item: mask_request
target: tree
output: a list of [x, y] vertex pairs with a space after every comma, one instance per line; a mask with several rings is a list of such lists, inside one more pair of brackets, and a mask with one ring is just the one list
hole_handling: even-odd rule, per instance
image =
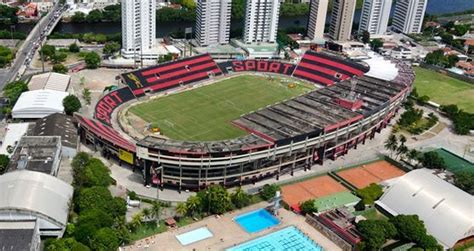
[[443, 250], [442, 246], [438, 244], [437, 240], [432, 236], [427, 234], [421, 238], [418, 242], [417, 244], [424, 250], [436, 250], [440, 251]]
[[93, 250], [102, 250], [107, 251], [105, 250], [113, 251], [117, 250], [120, 244], [119, 240], [116, 233], [117, 232], [110, 228], [100, 228], [94, 235], [91, 241], [90, 246]]
[[415, 149], [411, 149], [411, 151], [410, 149], [406, 155], [408, 159], [410, 162], [411, 163], [415, 162], [419, 159], [420, 153], [420, 152]]
[[143, 215], [140, 211], [140, 213], [138, 213], [133, 216], [132, 217], [132, 221], [131, 219], [130, 224], [131, 228], [136, 230], [137, 229], [142, 225], [143, 221]]
[[96, 9], [90, 11], [86, 18], [85, 17], [86, 22], [91, 23], [97, 23], [102, 21], [103, 19], [103, 14], [100, 10]]
[[157, 223], [160, 219], [161, 211], [162, 210], [161, 207], [160, 203], [156, 201], [153, 201], [152, 203], [152, 207], [150, 209], [150, 215]]
[[63, 103], [64, 109], [66, 114], [71, 115], [75, 112], [79, 111], [79, 110], [82, 106], [79, 99], [74, 95], [70, 94], [64, 98]]
[[149, 220], [152, 216], [151, 215], [151, 210], [148, 208], [143, 208], [141, 212], [143, 216], [145, 221]]
[[69, 45], [69, 51], [73, 53], [77, 53], [80, 52], [80, 48], [79, 47], [76, 43], [73, 43]]
[[441, 111], [447, 114], [448, 117], [451, 118], [455, 116], [459, 111], [459, 107], [458, 109], [457, 105], [452, 104], [450, 105], [441, 105], [440, 108]]
[[50, 59], [53, 64], [58, 64], [66, 61], [67, 57], [67, 54], [62, 52], [57, 52], [51, 56]]
[[121, 47], [119, 43], [115, 42], [108, 42], [110, 43], [106, 43], [103, 49], [103, 53], [106, 55], [112, 55], [119, 51]]
[[98, 230], [105, 227], [112, 227], [114, 221], [112, 217], [104, 211], [97, 209], [91, 209], [86, 211], [81, 212], [78, 218], [77, 217], [77, 222], [76, 227], [74, 233], [74, 238], [78, 241], [87, 245], [90, 246], [90, 241]]
[[263, 199], [268, 201], [269, 200], [275, 197], [276, 192], [280, 190], [280, 189], [277, 185], [273, 184], [265, 184], [262, 189], [260, 193], [260, 194]]
[[384, 148], [390, 151], [390, 156], [392, 156], [392, 153], [395, 152], [398, 147], [398, 140], [396, 136], [397, 135], [391, 134], [384, 143]]
[[9, 156], [4, 154], [0, 154], [0, 175], [4, 173], [7, 169], [8, 165], [10, 161], [10, 160]]
[[405, 136], [404, 135], [400, 135], [399, 138], [400, 145], [398, 146], [396, 150], [397, 154], [397, 159], [401, 154], [402, 156], [405, 155], [408, 151], [408, 149], [405, 144], [407, 140]]
[[186, 203], [182, 202], [181, 202], [177, 204], [176, 208], [176, 212], [179, 216], [183, 216], [187, 215], [188, 212]]
[[88, 88], [84, 88], [82, 92], [82, 95], [84, 99], [85, 100], [87, 105], [90, 105], [91, 103], [91, 93], [89, 89]]
[[357, 223], [356, 227], [363, 239], [364, 250], [380, 250], [380, 249], [386, 241], [388, 239], [395, 237], [397, 233], [395, 226], [391, 223], [383, 220], [365, 220]]
[[362, 198], [362, 202], [366, 205], [371, 205], [383, 194], [383, 190], [381, 186], [377, 184], [373, 183], [368, 186], [364, 188], [356, 190], [356, 195], [361, 198]]
[[445, 169], [446, 167], [446, 165], [443, 158], [439, 156], [440, 155], [436, 152], [424, 152], [421, 158], [421, 163], [423, 167], [430, 169]]
[[403, 240], [418, 243], [426, 234], [426, 229], [423, 223], [417, 215], [398, 215], [391, 218], [390, 217], [389, 222], [393, 224], [397, 230], [397, 237], [401, 240]]
[[458, 187], [466, 192], [472, 194], [470, 195], [474, 195], [474, 173], [467, 171], [462, 171], [454, 174], [454, 184]]
[[89, 188], [84, 188], [80, 190], [78, 195], [75, 199], [75, 204], [78, 212], [86, 211], [92, 209], [98, 209], [103, 211], [112, 216], [113, 218], [125, 215], [126, 211], [126, 204], [124, 200], [120, 198], [114, 198], [111, 194], [107, 187], [91, 187]]
[[196, 196], [199, 197], [202, 203], [204, 210], [212, 214], [221, 214], [227, 211], [232, 208], [232, 204], [230, 196], [228, 192], [225, 188], [220, 185], [214, 185], [209, 187], [205, 190], [198, 192]]
[[76, 12], [75, 12], [73, 16], [71, 18], [71, 22], [76, 23], [81, 23], [85, 22], [86, 18], [86, 14], [82, 12], [78, 11]]
[[241, 187], [238, 187], [231, 195], [231, 199], [234, 206], [239, 209], [248, 206], [251, 202], [251, 196], [241, 189]]
[[96, 69], [100, 65], [101, 59], [99, 55], [95, 52], [88, 52], [85, 57], [85, 61], [87, 68], [92, 69]]
[[68, 72], [68, 68], [62, 64], [55, 64], [54, 66], [53, 64], [53, 68], [52, 71], [57, 73], [66, 74]]
[[312, 200], [303, 201], [305, 202], [301, 203], [300, 208], [302, 213], [305, 214], [317, 213], [318, 211], [315, 205], [315, 200], [311, 199]]
[[105, 166], [101, 160], [95, 158], [91, 158], [88, 162], [83, 170], [83, 176], [84, 178], [82, 186], [87, 187], [100, 186], [107, 187], [112, 184], [113, 180], [110, 176], [110, 171], [107, 166]]
[[370, 41], [370, 33], [368, 31], [364, 30], [361, 35], [361, 41], [365, 44], [369, 43]]
[[371, 47], [374, 51], [378, 51], [379, 48], [383, 47], [383, 41], [380, 39], [372, 39], [374, 40], [370, 41], [370, 45]]
[[202, 201], [200, 197], [196, 196], [191, 196], [187, 199], [186, 203], [187, 213], [193, 215], [193, 216], [198, 213], [201, 213], [202, 209]]
[[10, 107], [13, 107], [22, 93], [28, 91], [28, 86], [25, 82], [21, 81], [16, 81], [8, 83], [3, 90], [4, 96], [8, 98]]
[[55, 46], [49, 45], [45, 44], [47, 45], [43, 45], [40, 51], [41, 52], [45, 60], [49, 60], [51, 57], [55, 55], [56, 51], [56, 50]]
[[55, 251], [59, 250], [66, 251], [89, 251], [90, 249], [85, 245], [77, 241], [73, 238], [63, 238], [61, 239], [49, 239], [45, 241], [44, 248], [45, 251]]
[[2, 68], [4, 67], [12, 61], [14, 57], [13, 53], [11, 49], [0, 45], [0, 68]]

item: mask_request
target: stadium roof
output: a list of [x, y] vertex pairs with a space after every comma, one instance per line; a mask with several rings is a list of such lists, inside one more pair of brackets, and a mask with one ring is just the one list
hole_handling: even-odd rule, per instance
[[419, 216], [424, 222], [428, 232], [434, 236], [441, 244], [448, 248], [452, 247], [460, 240], [473, 235], [474, 231], [474, 216], [473, 211], [474, 197], [432, 174], [431, 170], [423, 169], [419, 169], [410, 172], [399, 178], [397, 182], [386, 191], [376, 204], [392, 215], [397, 215], [401, 214], [410, 215], [414, 214]]
[[33, 76], [28, 84], [29, 91], [45, 89], [47, 90], [62, 91], [66, 91], [68, 88], [70, 81], [71, 77], [68, 75], [52, 72], [47, 72], [49, 73], [45, 73]]
[[43, 173], [24, 170], [6, 173], [0, 176], [0, 212], [5, 211], [22, 211], [36, 215], [40, 215], [43, 218], [49, 219], [64, 226], [66, 225], [69, 211], [69, 203], [73, 194], [73, 188], [68, 184], [52, 176]]
[[48, 90], [36, 90], [22, 93], [12, 110], [12, 118], [31, 119], [42, 118], [48, 115], [55, 113], [63, 113], [64, 109], [63, 104], [62, 105], [63, 100], [68, 94], [67, 92]]
[[370, 59], [364, 60], [362, 61], [366, 63], [370, 66], [370, 70], [364, 75], [368, 76], [378, 78], [385, 80], [390, 81], [396, 78], [398, 74], [398, 69], [396, 68], [396, 64], [373, 52], [369, 52], [369, 55]]

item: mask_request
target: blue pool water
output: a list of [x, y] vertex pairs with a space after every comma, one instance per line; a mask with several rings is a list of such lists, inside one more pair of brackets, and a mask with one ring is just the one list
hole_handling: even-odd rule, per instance
[[280, 223], [279, 220], [272, 215], [265, 209], [261, 209], [244, 214], [237, 216], [235, 220], [246, 232], [251, 233], [255, 233], [271, 227], [276, 225]]
[[209, 231], [209, 229], [205, 227], [202, 227], [179, 235], [175, 235], [178, 240], [183, 246], [209, 238], [210, 238], [214, 235]]
[[291, 226], [278, 231], [277, 231], [256, 239], [250, 241], [242, 244], [238, 246], [227, 249], [227, 251], [275, 251], [279, 250], [292, 251], [322, 251], [323, 249], [316, 243], [308, 237], [301, 232], [300, 230], [293, 226]]

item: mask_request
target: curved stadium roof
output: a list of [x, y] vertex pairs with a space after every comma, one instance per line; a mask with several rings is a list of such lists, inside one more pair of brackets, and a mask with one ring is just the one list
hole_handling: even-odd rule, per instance
[[0, 176], [0, 212], [15, 210], [30, 212], [33, 214], [45, 216], [64, 226], [66, 225], [69, 211], [69, 202], [73, 194], [73, 188], [68, 184], [60, 180], [53, 176], [38, 172], [22, 170], [7, 173]]
[[376, 203], [388, 212], [393, 215], [403, 214], [408, 215], [417, 214], [421, 220], [423, 220], [428, 231], [431, 234], [443, 245], [449, 248], [454, 246], [457, 241], [468, 237], [474, 235], [474, 197], [451, 184], [434, 175], [430, 170], [424, 169], [418, 169], [410, 172], [399, 178], [384, 194]]

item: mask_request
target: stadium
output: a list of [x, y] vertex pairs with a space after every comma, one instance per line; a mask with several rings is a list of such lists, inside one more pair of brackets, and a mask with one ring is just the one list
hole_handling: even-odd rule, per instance
[[[335, 159], [371, 139], [388, 124], [410, 92], [415, 75], [409, 65], [382, 59], [365, 62], [356, 62], [332, 53], [307, 51], [297, 64], [270, 60], [237, 60], [216, 62], [207, 53], [122, 74], [120, 78], [124, 86], [105, 94], [96, 105], [94, 119], [78, 114], [74, 115], [78, 122], [81, 141], [99, 151], [106, 157], [116, 158], [120, 162], [142, 169], [145, 185], [173, 186], [182, 189], [199, 189], [214, 184], [230, 186], [252, 183], [268, 177], [278, 178], [282, 175], [301, 169], [307, 170], [323, 164], [326, 159]], [[140, 119], [149, 124], [148, 132], [133, 129], [139, 125], [131, 117]]]

